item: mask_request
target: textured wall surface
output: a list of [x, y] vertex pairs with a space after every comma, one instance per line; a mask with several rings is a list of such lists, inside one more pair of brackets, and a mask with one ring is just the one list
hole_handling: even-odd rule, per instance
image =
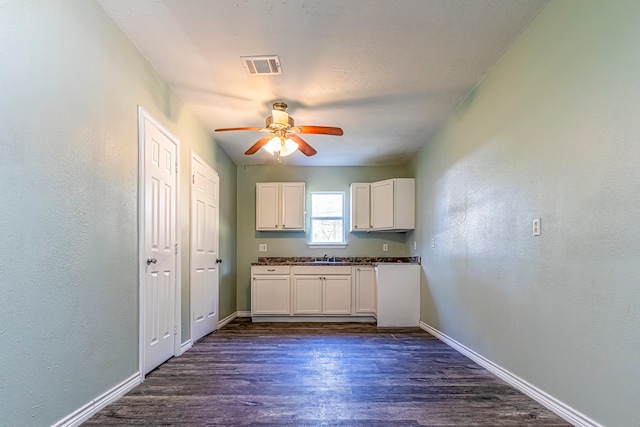
[[[240, 311], [250, 311], [250, 264], [260, 256], [322, 256], [326, 254], [338, 256], [406, 256], [406, 242], [413, 232], [399, 233], [349, 233], [349, 187], [352, 182], [370, 182], [397, 177], [409, 177], [406, 167], [298, 167], [275, 165], [273, 166], [257, 166], [237, 167], [238, 197], [238, 270], [237, 274], [238, 282], [237, 306]], [[307, 232], [260, 232], [255, 230], [256, 194], [256, 182], [287, 182], [306, 182], [306, 197], [307, 213], [306, 218]], [[343, 191], [345, 195], [345, 209], [348, 246], [343, 249], [308, 248], [308, 237], [310, 210], [310, 198], [309, 193], [314, 191]], [[268, 252], [258, 252], [259, 243], [267, 243]], [[383, 253], [382, 248], [383, 243], [389, 244], [389, 251]]]
[[[137, 198], [138, 176], [137, 105], [142, 105], [181, 141], [181, 203], [183, 247], [188, 251], [188, 191], [190, 150], [195, 151], [215, 168], [221, 176], [221, 246], [226, 245], [228, 262], [221, 278], [221, 317], [235, 310], [236, 169], [231, 161], [167, 87], [129, 41], [95, 2], [80, 0], [49, 1], [0, 1], [0, 186], [0, 349], [0, 425], [50, 426], [138, 371], [138, 253]], [[188, 319], [188, 281], [183, 281], [183, 308]], [[183, 274], [188, 274], [188, 253], [183, 252]], [[188, 322], [182, 334], [188, 340]]]
[[[422, 320], [603, 425], [618, 426], [637, 425], [640, 413], [636, 398], [640, 395], [640, 230], [638, 223], [640, 208], [640, 143], [640, 78], [639, 20], [640, 1], [608, 1], [552, 1], [424, 149], [414, 164], [417, 181], [419, 227], [414, 233], [423, 259]], [[532, 237], [532, 218], [542, 218], [542, 236]]]

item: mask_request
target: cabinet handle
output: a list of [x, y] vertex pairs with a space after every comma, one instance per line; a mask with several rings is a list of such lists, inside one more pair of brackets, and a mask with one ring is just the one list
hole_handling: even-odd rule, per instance
[[267, 271], [272, 272], [277, 271], [274, 269], [267, 269]]
[[354, 227], [354, 228], [358, 228], [356, 224]]

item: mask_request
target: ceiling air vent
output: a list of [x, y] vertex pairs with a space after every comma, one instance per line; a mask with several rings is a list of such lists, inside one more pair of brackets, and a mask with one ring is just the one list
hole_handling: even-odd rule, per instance
[[276, 54], [275, 56], [250, 56], [240, 57], [244, 65], [245, 69], [249, 75], [281, 75], [282, 71], [279, 58]]

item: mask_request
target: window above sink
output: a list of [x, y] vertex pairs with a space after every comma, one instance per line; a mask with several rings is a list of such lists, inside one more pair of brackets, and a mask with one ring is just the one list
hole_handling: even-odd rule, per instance
[[344, 202], [345, 192], [311, 192], [311, 210], [309, 244], [310, 247], [328, 247], [333, 248], [340, 247], [344, 248], [347, 244], [345, 237], [345, 206]]

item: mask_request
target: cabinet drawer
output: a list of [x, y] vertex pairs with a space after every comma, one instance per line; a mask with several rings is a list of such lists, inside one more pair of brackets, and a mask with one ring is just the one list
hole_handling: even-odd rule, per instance
[[328, 266], [293, 266], [293, 274], [296, 275], [351, 275], [351, 265], [335, 266]]
[[280, 275], [286, 275], [290, 274], [290, 266], [286, 265], [280, 265], [276, 266], [252, 266], [252, 275], [268, 275], [270, 274], [275, 275], [279, 274]]

